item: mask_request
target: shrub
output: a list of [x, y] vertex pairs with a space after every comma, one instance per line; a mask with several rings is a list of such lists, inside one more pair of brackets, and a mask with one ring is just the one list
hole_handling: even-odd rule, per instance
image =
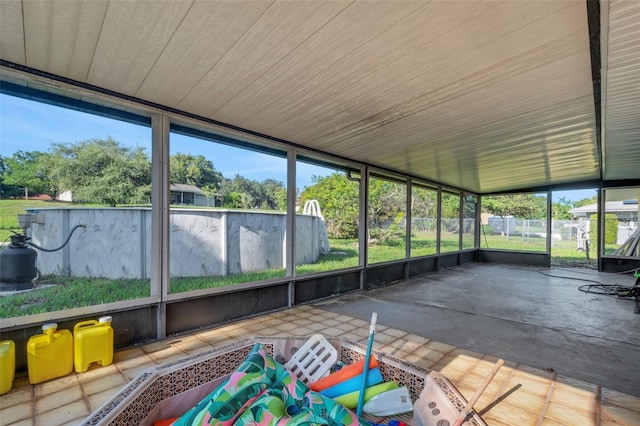
[[399, 229], [395, 226], [392, 226], [386, 229], [382, 228], [372, 228], [370, 231], [370, 238], [376, 245], [396, 247], [402, 246], [405, 244], [406, 238], [405, 232]]
[[[616, 244], [617, 240], [618, 228], [618, 219], [616, 215], [608, 213], [609, 214], [605, 214], [605, 226], [604, 228], [605, 244]], [[599, 215], [595, 214], [590, 217], [590, 238], [592, 242], [591, 245], [593, 247], [597, 247], [597, 238], [598, 216]]]
[[357, 220], [352, 218], [346, 217], [336, 217], [334, 218], [325, 218], [325, 222], [327, 229], [328, 236], [331, 238], [343, 239], [356, 238], [358, 237], [358, 224]]

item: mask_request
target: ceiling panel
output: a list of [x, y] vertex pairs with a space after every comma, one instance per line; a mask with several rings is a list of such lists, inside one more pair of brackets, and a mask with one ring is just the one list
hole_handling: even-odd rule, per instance
[[[239, 38], [235, 39], [232, 47], [219, 59], [181, 102], [179, 106], [195, 106], [201, 110], [205, 116], [226, 121], [217, 111], [238, 94], [242, 92], [262, 75], [268, 72], [301, 44], [341, 12], [347, 4], [343, 2], [310, 2], [282, 3], [278, 2], [271, 5]], [[249, 88], [250, 97], [249, 104], [269, 102], [270, 95], [258, 99]], [[237, 124], [236, 120], [229, 120], [230, 123]], [[240, 116], [245, 117], [245, 111]]]
[[[361, 126], [363, 120], [372, 125], [378, 122], [371, 116], [394, 107], [396, 112], [409, 102], [414, 109], [440, 95], [437, 91], [463, 92], [471, 89], [470, 84], [480, 81], [477, 71], [504, 60], [507, 53], [501, 40], [514, 39], [513, 31], [530, 19], [540, 18], [535, 15], [512, 26], [508, 24], [516, 19], [508, 19], [509, 13], [499, 14], [499, 3], [455, 3], [454, 8], [443, 2], [435, 2], [417, 11], [388, 30], [367, 41], [366, 45], [334, 62], [303, 83], [288, 97], [280, 100], [282, 106], [262, 112], [265, 123], [270, 123], [273, 128], [280, 126], [295, 130], [294, 124], [298, 123], [301, 129], [315, 129], [323, 125], [343, 133], [343, 128], [334, 129], [336, 125]], [[510, 42], [512, 55], [524, 45], [515, 40]], [[334, 111], [333, 105], [339, 106], [342, 114], [326, 117]], [[484, 41], [471, 43], [475, 37]], [[540, 14], [549, 12], [538, 7]], [[450, 10], [451, 16], [445, 14], [443, 9]], [[534, 39], [540, 39], [538, 35], [529, 35]], [[487, 25], [487, 18], [495, 21]], [[498, 21], [495, 15], [499, 15], [502, 19]], [[292, 124], [291, 116], [297, 120]]]
[[68, 65], [67, 75], [73, 80], [86, 82], [100, 36], [104, 18], [109, 2], [106, 0], [97, 0], [95, 1], [81, 3], [77, 11], [78, 15], [75, 23], [73, 27], [74, 31], [73, 47], [72, 56], [68, 60]]
[[[210, 97], [196, 89], [203, 84], [215, 84], [216, 80], [211, 78], [210, 72], [238, 41], [260, 18], [271, 5], [271, 2], [222, 2], [198, 1], [191, 6], [165, 47], [161, 55], [150, 71], [138, 93], [140, 97], [176, 108], [180, 108], [190, 112], [196, 111], [199, 116], [209, 116], [207, 107]], [[186, 97], [190, 97], [191, 102], [182, 102]], [[157, 90], [161, 86], [164, 90]]]
[[19, 0], [3, 0], [0, 5], [0, 51], [2, 59], [12, 62], [22, 64], [26, 63], [24, 45], [25, 47], [24, 36], [24, 25], [22, 9], [22, 2]]
[[633, 0], [629, 1], [613, 1], [608, 4], [608, 31], [606, 35], [606, 50], [607, 55], [604, 93], [606, 97], [604, 104], [605, 115], [604, 150], [605, 163], [604, 178], [610, 180], [640, 179], [640, 12], [640, 2]]
[[135, 96], [140, 87], [157, 62], [179, 26], [189, 6], [189, 2], [171, 1], [111, 1], [107, 9], [87, 80], [91, 84], [111, 90]]
[[80, 3], [68, 2], [51, 2], [51, 14], [52, 18], [49, 30], [53, 36], [50, 36], [50, 45], [48, 48], [50, 52], [55, 52], [55, 54], [49, 54], [48, 60], [49, 62], [48, 67], [55, 75], [69, 75], [73, 63], [72, 59], [77, 32], [76, 30], [79, 23], [79, 13], [82, 5]]
[[[377, 2], [374, 7], [365, 3], [350, 3], [336, 16], [325, 24], [248, 87], [215, 113], [239, 126], [251, 124], [266, 130], [274, 122], [291, 122], [302, 112], [319, 104], [313, 98], [319, 94], [325, 99], [330, 99], [350, 82], [361, 79], [363, 70], [369, 72], [377, 66], [376, 62], [387, 50], [400, 50], [404, 47], [401, 40], [373, 46], [369, 43], [378, 37], [391, 31], [399, 24], [408, 20], [428, 3], [416, 2], [401, 3], [401, 8], [389, 2]], [[326, 116], [347, 107], [336, 100], [330, 108], [322, 107]], [[392, 84], [391, 78], [397, 78], [400, 74], [397, 67], [395, 72], [387, 76], [386, 84]], [[411, 30], [413, 35], [421, 29], [414, 26]], [[423, 32], [429, 27], [424, 23], [420, 27]], [[372, 96], [377, 92], [368, 92]]]
[[589, 23], [586, 2], [404, 1], [355, 2], [346, 0], [306, 2], [264, 1], [157, 0], [121, 1], [95, 0], [37, 1], [1, 0], [0, 5], [0, 55], [3, 60], [106, 89], [372, 165], [480, 193], [598, 180], [603, 172], [606, 179], [640, 179], [640, 27], [640, 4], [635, 0], [602, 1], [603, 142], [600, 150], [597, 133], [598, 113], [592, 82]]
[[23, 10], [24, 28], [24, 41], [26, 61], [26, 65], [32, 68], [45, 71], [49, 71], [49, 58], [51, 54], [51, 39], [56, 35], [51, 33], [52, 22], [53, 4], [49, 1], [35, 1], [33, 2], [22, 2], [21, 6]]

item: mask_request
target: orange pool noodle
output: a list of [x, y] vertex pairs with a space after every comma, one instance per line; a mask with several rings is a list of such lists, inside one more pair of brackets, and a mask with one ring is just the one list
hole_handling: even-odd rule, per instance
[[[350, 379], [363, 373], [364, 358], [354, 363], [344, 367], [337, 371], [315, 382], [308, 384], [309, 388], [314, 391], [318, 392]], [[372, 354], [369, 365], [369, 369], [378, 367], [378, 362]]]

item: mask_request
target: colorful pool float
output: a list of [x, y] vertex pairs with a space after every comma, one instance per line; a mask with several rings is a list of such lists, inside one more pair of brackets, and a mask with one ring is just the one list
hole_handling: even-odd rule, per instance
[[339, 426], [368, 425], [359, 420], [354, 412], [329, 398], [309, 389], [304, 383], [270, 356], [262, 344], [257, 343], [252, 348], [247, 357], [234, 373], [202, 400], [178, 419], [173, 426], [233, 425], [244, 426], [255, 425], [278, 426], [298, 426], [314, 424], [320, 425]]

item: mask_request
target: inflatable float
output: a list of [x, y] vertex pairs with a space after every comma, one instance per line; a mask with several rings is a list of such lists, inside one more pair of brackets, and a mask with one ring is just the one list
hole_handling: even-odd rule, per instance
[[[177, 426], [206, 424], [269, 425], [295, 426], [304, 424], [351, 425], [388, 423], [394, 419], [409, 425], [433, 425], [452, 424], [465, 409], [467, 402], [445, 376], [381, 352], [373, 351], [370, 365], [375, 364], [383, 380], [381, 384], [369, 386], [365, 391], [365, 402], [398, 388], [405, 388], [414, 406], [414, 411], [392, 416], [378, 416], [365, 411], [359, 420], [351, 408], [358, 398], [357, 391], [330, 398], [313, 389], [312, 383], [305, 383], [275, 359], [287, 359], [310, 338], [303, 337], [252, 337], [174, 362], [150, 368], [140, 374], [82, 422], [84, 426], [105, 425]], [[345, 365], [343, 375], [358, 375], [355, 365], [364, 358], [366, 347], [349, 339], [329, 338], [329, 342], [337, 350], [339, 362]], [[473, 410], [464, 422], [464, 426], [487, 426], [481, 417]], [[328, 385], [325, 390], [349, 379]], [[315, 382], [328, 379], [328, 375]], [[377, 401], [390, 399], [379, 397]], [[343, 404], [340, 398], [348, 400]], [[386, 413], [381, 409], [377, 414]]]

